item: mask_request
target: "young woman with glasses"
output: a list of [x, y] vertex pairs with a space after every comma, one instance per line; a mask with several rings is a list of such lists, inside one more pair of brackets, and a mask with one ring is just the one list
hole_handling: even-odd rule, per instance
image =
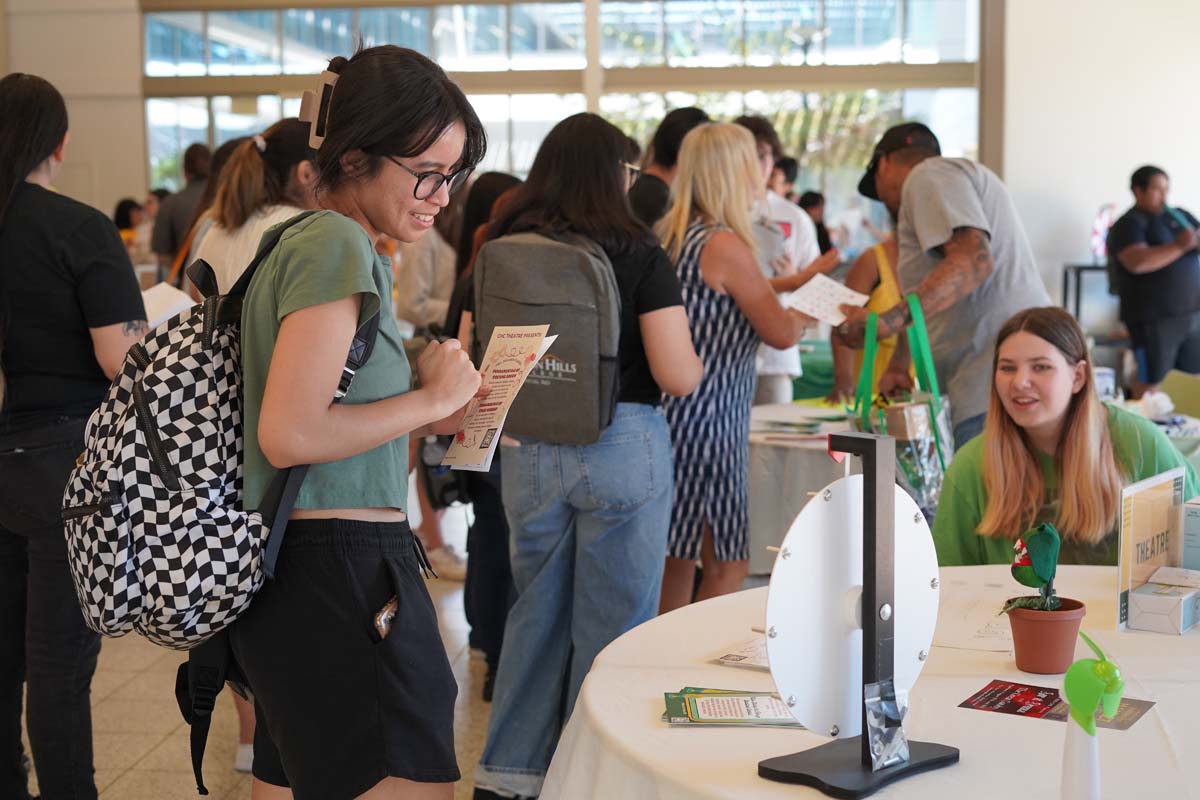
[[[464, 96], [439, 67], [413, 51], [385, 45], [331, 60], [329, 70], [339, 76], [315, 126], [325, 134], [317, 153], [317, 204], [323, 210], [291, 226], [256, 273], [243, 304], [242, 323], [246, 508], [257, 508], [276, 469], [312, 463], [287, 527], [276, 574], [230, 631], [233, 650], [255, 696], [254, 797], [340, 800], [354, 798], [449, 798], [458, 775], [451, 722], [457, 689], [419, 567], [423, 559], [407, 522], [408, 436], [455, 431], [463, 408], [480, 389], [480, 376], [457, 343], [431, 344], [418, 361], [419, 388], [414, 388], [392, 309], [391, 264], [375, 250], [382, 236], [413, 243], [426, 232], [485, 151], [485, 131]], [[380, 322], [373, 353], [341, 403], [332, 402], [356, 328], [378, 310]], [[388, 626], [378, 615], [394, 602], [396, 614]]]

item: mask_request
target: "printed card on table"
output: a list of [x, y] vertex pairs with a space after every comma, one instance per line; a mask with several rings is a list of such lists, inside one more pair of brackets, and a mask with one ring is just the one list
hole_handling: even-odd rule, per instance
[[460, 427], [442, 462], [442, 466], [471, 471], [489, 471], [507, 414], [517, 394], [535, 365], [548, 350], [557, 337], [547, 335], [549, 325], [534, 326], [496, 326], [483, 358], [480, 371], [484, 382], [491, 388], [488, 396], [471, 400]]
[[[1060, 696], [1059, 690], [1051, 687], [1041, 687], [1000, 680], [993, 680], [976, 694], [959, 704], [959, 707], [985, 711], [1057, 721], [1066, 721], [1069, 714], [1069, 706]], [[1122, 697], [1116, 715], [1110, 719], [1097, 710], [1095, 718], [1097, 727], [1126, 731], [1156, 704], [1150, 701]]]
[[786, 305], [809, 316], [834, 326], [843, 324], [845, 316], [839, 309], [840, 305], [864, 306], [868, 299], [867, 295], [857, 292], [822, 274], [818, 274], [790, 295]]

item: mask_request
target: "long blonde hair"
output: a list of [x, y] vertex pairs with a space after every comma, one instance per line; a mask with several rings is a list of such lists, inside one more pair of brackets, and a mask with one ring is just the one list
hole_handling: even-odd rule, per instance
[[[1055, 346], [1070, 365], [1085, 364], [1085, 385], [1072, 396], [1054, 459], [1058, 480], [1059, 509], [1054, 522], [1064, 540], [1096, 544], [1112, 530], [1117, 518], [1124, 473], [1117, 461], [1107, 423], [1107, 413], [1095, 389], [1092, 364], [1083, 334], [1074, 318], [1060, 307], [1026, 309], [1010, 318], [998, 332], [992, 372], [997, 368], [999, 347], [1010, 336], [1023, 330]], [[984, 480], [988, 501], [977, 533], [994, 538], [1014, 539], [1034, 524], [1038, 511], [1047, 500], [1043, 471], [1027, 436], [1004, 409], [993, 377], [990, 403], [984, 431]]]
[[695, 216], [701, 216], [713, 224], [727, 227], [755, 252], [755, 241], [752, 226], [751, 207], [761, 191], [758, 187], [762, 182], [753, 135], [744, 127], [728, 123], [705, 123], [691, 130], [684, 138], [679, 152], [678, 169], [674, 183], [672, 206], [656, 228], [672, 260], [677, 261], [681, 254], [687, 229]]

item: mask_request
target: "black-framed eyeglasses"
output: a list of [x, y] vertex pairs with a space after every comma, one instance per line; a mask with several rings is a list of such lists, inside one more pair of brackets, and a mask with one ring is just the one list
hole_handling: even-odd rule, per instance
[[453, 173], [447, 174], [434, 171], [417, 172], [409, 168], [392, 156], [386, 155], [387, 159], [417, 179], [413, 192], [414, 198], [418, 200], [426, 200], [441, 189], [443, 185], [448, 185], [448, 190], [451, 195], [465, 183], [473, 171], [473, 167], [464, 167]]

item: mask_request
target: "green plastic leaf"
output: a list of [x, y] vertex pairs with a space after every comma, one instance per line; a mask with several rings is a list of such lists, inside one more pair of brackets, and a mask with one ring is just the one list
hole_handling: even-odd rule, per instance
[[1053, 525], [1048, 523], [1043, 523], [1025, 534], [1024, 540], [1032, 563], [1032, 568], [1043, 583], [1048, 583], [1054, 579], [1061, 546], [1061, 537]]

